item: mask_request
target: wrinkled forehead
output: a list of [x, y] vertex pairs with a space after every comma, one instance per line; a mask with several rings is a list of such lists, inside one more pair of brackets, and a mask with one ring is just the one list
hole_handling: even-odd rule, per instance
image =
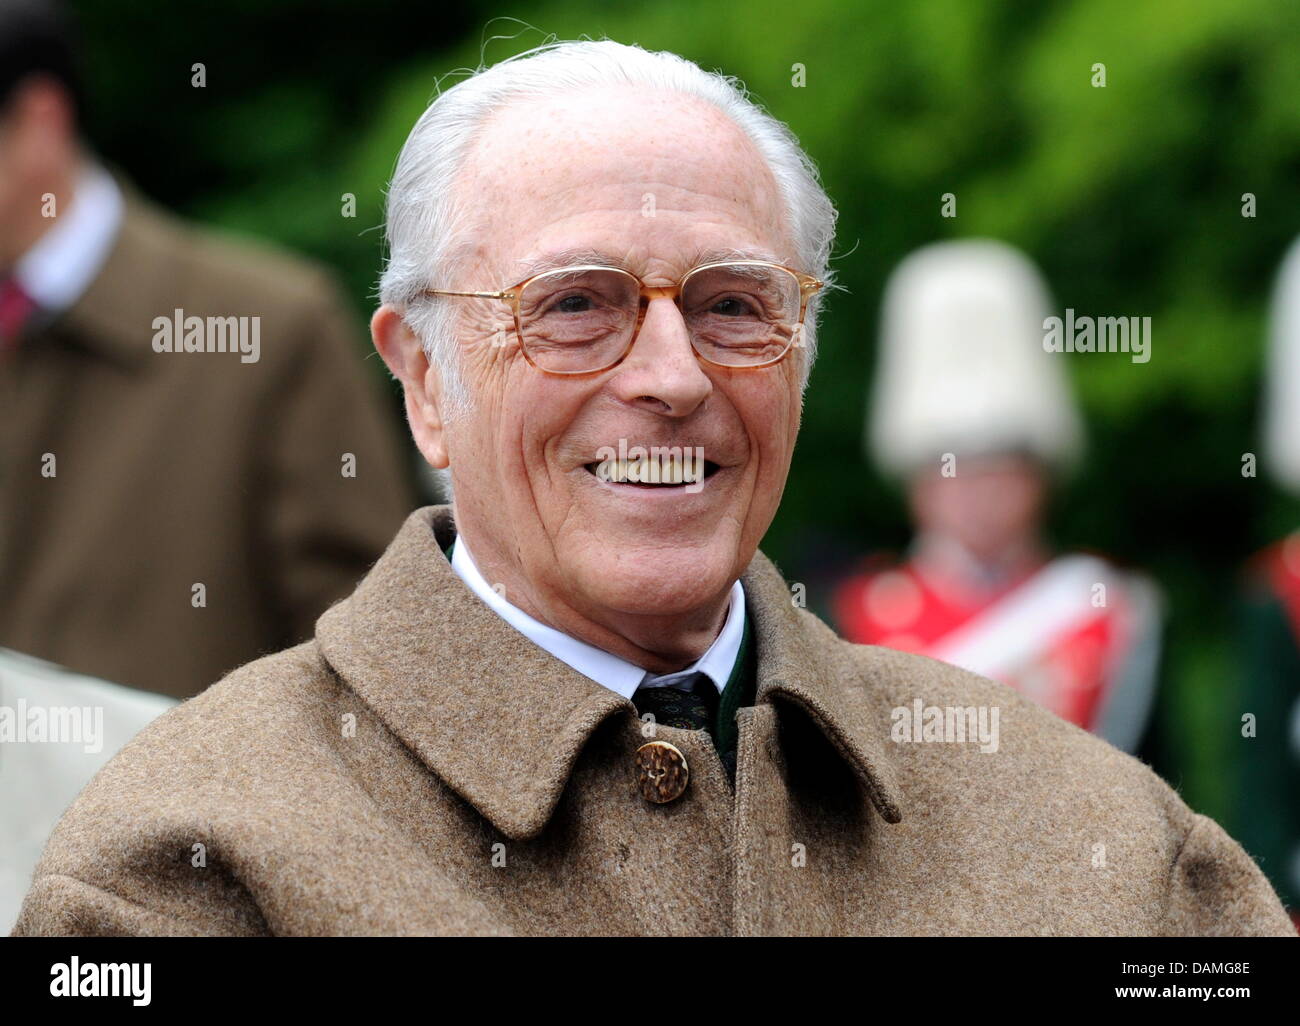
[[785, 211], [775, 177], [755, 145], [732, 120], [707, 101], [672, 93], [646, 93], [628, 89], [589, 94], [571, 93], [510, 103], [490, 118], [477, 136], [456, 184], [459, 199], [475, 219], [474, 254], [480, 262], [507, 273], [542, 251], [591, 247], [625, 257], [619, 261], [638, 274], [655, 267], [686, 271], [696, 253], [729, 249], [788, 262], [795, 260]]

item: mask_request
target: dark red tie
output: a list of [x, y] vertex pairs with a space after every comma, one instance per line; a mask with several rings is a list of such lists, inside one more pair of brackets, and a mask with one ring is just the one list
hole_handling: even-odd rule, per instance
[[0, 282], [0, 354], [16, 349], [22, 333], [36, 308], [36, 304], [22, 288], [15, 278], [9, 277]]

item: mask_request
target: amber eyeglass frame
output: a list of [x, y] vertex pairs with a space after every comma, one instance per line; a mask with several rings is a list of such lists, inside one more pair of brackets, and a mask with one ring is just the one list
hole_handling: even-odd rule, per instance
[[[497, 291], [466, 291], [439, 289], [424, 289], [422, 295], [476, 298], [502, 300], [510, 305], [520, 349], [528, 363], [541, 373], [564, 377], [586, 376], [601, 373], [619, 365], [631, 351], [639, 337], [650, 299], [672, 298], [681, 314], [680, 296], [688, 281], [697, 273], [722, 267], [756, 267], [769, 268], [789, 273], [795, 280], [800, 290], [800, 309], [795, 331], [790, 342], [778, 357], [755, 364], [723, 364], [702, 355], [691, 336], [692, 349], [699, 361], [730, 370], [754, 370], [772, 366], [783, 361], [796, 346], [795, 339], [802, 327], [810, 300], [826, 285], [820, 279], [786, 266], [762, 260], [731, 260], [710, 262], [691, 268], [676, 284], [658, 287], [647, 286], [644, 281], [625, 269], [606, 265], [590, 264], [551, 268], [533, 275], [516, 284]], [[585, 271], [610, 271], [625, 276], [637, 284], [641, 296], [637, 320], [625, 347], [616, 359], [602, 367], [579, 371], [559, 371], [541, 367], [534, 361], [524, 342], [520, 314], [520, 300], [525, 289], [538, 279], [552, 275]]]

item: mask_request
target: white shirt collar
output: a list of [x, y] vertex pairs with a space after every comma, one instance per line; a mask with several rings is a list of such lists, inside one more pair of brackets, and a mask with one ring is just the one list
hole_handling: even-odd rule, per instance
[[28, 296], [47, 314], [61, 313], [76, 303], [100, 271], [117, 235], [123, 216], [124, 202], [121, 192], [109, 173], [100, 166], [92, 164], [86, 167], [78, 178], [72, 197], [57, 196], [59, 208], [53, 224], [19, 260], [14, 268], [14, 276]]
[[473, 560], [463, 537], [457, 537], [451, 561], [452, 567], [474, 594], [512, 626], [542, 648], [583, 675], [629, 700], [641, 686], [670, 686], [696, 672], [706, 674], [721, 694], [740, 656], [745, 620], [744, 589], [737, 580], [731, 590], [728, 616], [720, 633], [708, 650], [691, 666], [671, 674], [655, 675], [619, 657], [574, 638], [538, 621], [507, 601], [485, 581]]

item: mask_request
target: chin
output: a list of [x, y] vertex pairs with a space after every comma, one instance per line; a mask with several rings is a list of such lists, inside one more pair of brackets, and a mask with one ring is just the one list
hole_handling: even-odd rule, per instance
[[735, 580], [735, 551], [718, 546], [716, 537], [709, 544], [674, 547], [671, 543], [600, 546], [604, 557], [587, 568], [576, 583], [596, 604], [625, 613], [644, 615], [678, 615], [715, 601]]

